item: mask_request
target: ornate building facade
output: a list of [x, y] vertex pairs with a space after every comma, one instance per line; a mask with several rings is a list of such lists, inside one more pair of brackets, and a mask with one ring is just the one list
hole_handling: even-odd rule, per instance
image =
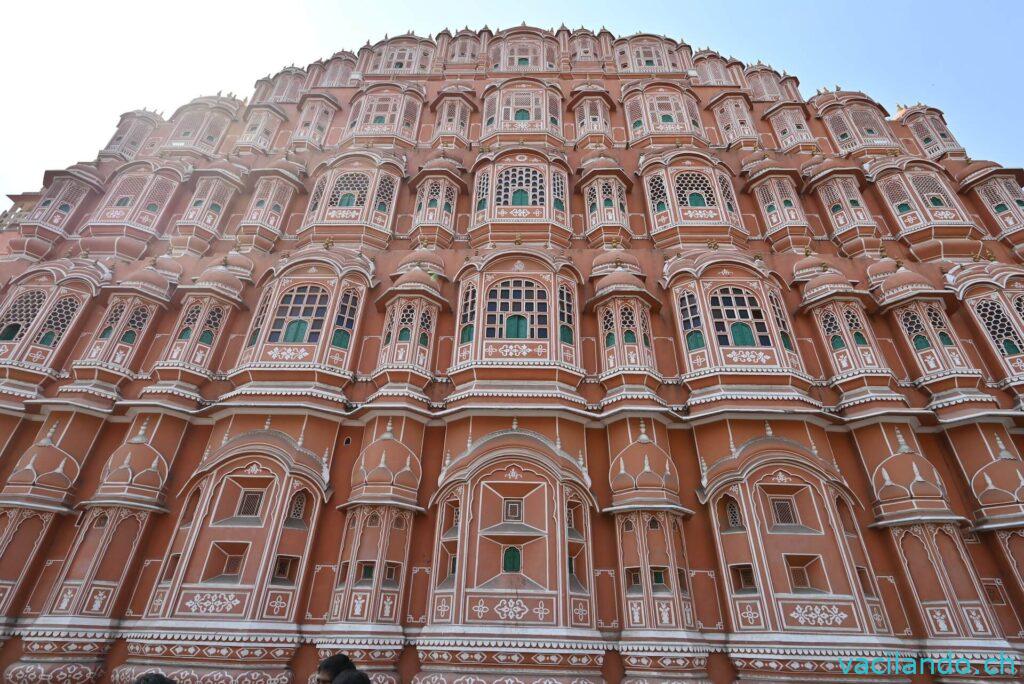
[[144, 110], [125, 113], [96, 160], [45, 173], [41, 190], [20, 195], [3, 218], [0, 307], [0, 664], [10, 682], [126, 682], [155, 669], [184, 682], [306, 683], [319, 657], [343, 649], [382, 683], [841, 681], [840, 657], [956, 655], [975, 661], [1024, 649], [1024, 171], [968, 158], [938, 109], [918, 104], [890, 113], [865, 93], [837, 88], [803, 99], [795, 77], [662, 37], [523, 27], [392, 38], [259, 80], [251, 97], [201, 96], [166, 117]]

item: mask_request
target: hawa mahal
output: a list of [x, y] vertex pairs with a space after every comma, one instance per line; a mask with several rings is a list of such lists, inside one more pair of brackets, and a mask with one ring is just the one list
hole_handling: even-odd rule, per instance
[[[380, 684], [843, 682], [839, 659], [952, 654], [975, 662], [1024, 649], [1024, 171], [968, 157], [937, 108], [919, 104], [889, 112], [867, 94], [836, 86], [804, 100], [794, 76], [660, 36], [524, 27], [396, 37], [260, 79], [248, 99], [220, 94], [195, 98], [167, 117], [147, 110], [126, 112], [96, 159], [44, 173], [41, 190], [16, 195], [0, 223], [0, 664], [7, 682], [128, 682], [155, 669], [187, 684], [305, 684], [322, 656], [343, 650]], [[911, 681], [877, 674], [859, 681]], [[979, 682], [956, 674], [937, 681]]]

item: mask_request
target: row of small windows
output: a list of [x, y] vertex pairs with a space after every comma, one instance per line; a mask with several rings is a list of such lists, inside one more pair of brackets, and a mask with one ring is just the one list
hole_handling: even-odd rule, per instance
[[[459, 314], [458, 340], [461, 345], [474, 341], [476, 324], [483, 324], [485, 339], [556, 339], [563, 344], [575, 344], [577, 315], [574, 289], [568, 284], [557, 285], [553, 309], [548, 288], [529, 278], [506, 278], [489, 288], [483, 301], [478, 303], [477, 286], [470, 284], [463, 290]], [[719, 347], [772, 347], [777, 341], [786, 351], [795, 352], [789, 318], [779, 296], [771, 290], [762, 296], [742, 287], [726, 285], [709, 292], [706, 312], [694, 293], [682, 291], [677, 300], [679, 323], [686, 351], [704, 350], [710, 334]], [[262, 341], [274, 344], [317, 344], [328, 334], [330, 347], [350, 349], [361, 299], [355, 288], [345, 288], [338, 296], [331, 327], [327, 327], [333, 297], [320, 285], [302, 284], [282, 292], [274, 305], [268, 292], [259, 305], [246, 346], [251, 347]], [[1010, 313], [999, 296], [986, 296], [970, 306], [1002, 356], [1015, 356], [1024, 352], [1020, 321], [1024, 321], [1024, 294], [1005, 299], [1014, 313]], [[908, 308], [897, 312], [898, 320], [912, 347], [919, 352], [941, 346], [954, 350], [958, 347], [943, 311], [929, 303], [918, 310]], [[126, 345], [135, 345], [155, 312], [152, 306], [116, 299], [107, 310], [95, 340], [113, 340]], [[630, 306], [599, 310], [601, 338], [609, 349], [619, 342], [651, 348], [650, 330], [645, 313]], [[851, 307], [823, 311], [818, 318], [826, 343], [834, 351], [871, 345], [862, 317]], [[43, 289], [31, 289], [14, 296], [0, 318], [0, 342], [20, 342], [42, 311], [48, 296]], [[187, 303], [174, 338], [185, 341], [195, 338], [200, 344], [213, 345], [228, 311], [223, 307]], [[53, 348], [63, 337], [84, 303], [78, 296], [58, 296], [47, 310], [41, 326], [33, 332], [33, 343]], [[428, 348], [434, 322], [432, 313], [405, 307], [396, 324], [398, 341], [411, 341], [414, 329], [418, 344]], [[477, 304], [484, 306], [483, 317], [477, 321]]]

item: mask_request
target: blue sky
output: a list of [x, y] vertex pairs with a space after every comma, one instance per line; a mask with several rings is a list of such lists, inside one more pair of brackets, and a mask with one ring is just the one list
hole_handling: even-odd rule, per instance
[[1014, 134], [1020, 127], [1019, 48], [1024, 2], [982, 0], [969, 2], [848, 0], [773, 2], [643, 2], [638, 0], [578, 2], [523, 0], [508, 3], [388, 0], [330, 2], [179, 0], [171, 4], [118, 0], [88, 3], [60, 0], [56, 2], [10, 3], [0, 11], [7, 29], [0, 46], [7, 90], [0, 112], [0, 195], [39, 188], [44, 170], [92, 159], [112, 133], [120, 112], [144, 106], [170, 114], [179, 105], [196, 96], [223, 90], [248, 96], [256, 79], [291, 63], [302, 66], [331, 53], [412, 29], [423, 36], [446, 28], [506, 27], [524, 22], [544, 28], [606, 27], [617, 35], [646, 31], [684, 40], [696, 49], [707, 46], [747, 62], [763, 61], [797, 76], [806, 97], [824, 85], [864, 90], [894, 114], [897, 103], [925, 102], [944, 111], [951, 129], [974, 159], [990, 158], [1007, 166], [1024, 166], [1024, 137]]

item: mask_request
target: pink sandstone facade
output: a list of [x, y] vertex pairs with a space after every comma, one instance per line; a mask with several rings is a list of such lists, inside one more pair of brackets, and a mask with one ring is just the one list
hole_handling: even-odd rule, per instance
[[126, 113], [96, 160], [45, 173], [41, 191], [18, 195], [3, 218], [0, 308], [0, 663], [9, 682], [126, 682], [155, 669], [188, 683], [305, 683], [322, 655], [345, 650], [380, 683], [840, 682], [839, 657], [954, 653], [973, 660], [1024, 650], [1024, 171], [968, 158], [936, 108], [918, 104], [890, 115], [866, 94], [837, 87], [803, 100], [795, 77], [661, 37], [523, 27], [392, 38], [257, 81], [252, 97], [200, 96], [167, 117], [143, 110]]

